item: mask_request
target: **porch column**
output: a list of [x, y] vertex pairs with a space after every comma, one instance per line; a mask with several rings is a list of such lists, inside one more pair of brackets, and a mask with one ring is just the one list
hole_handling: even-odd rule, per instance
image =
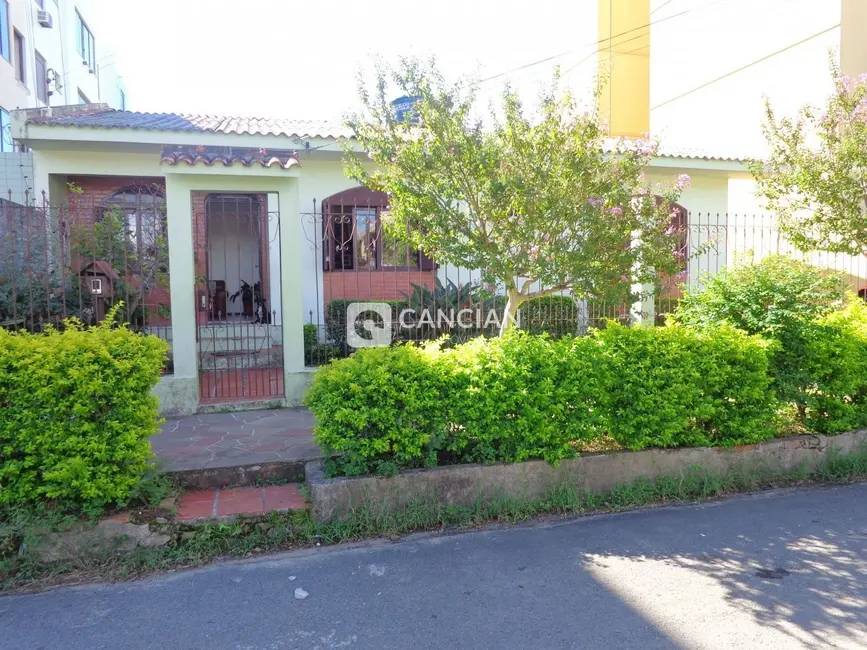
[[[633, 325], [642, 326], [655, 326], [655, 286], [651, 283], [643, 283], [638, 281], [638, 277], [642, 274], [643, 269], [636, 264], [633, 270], [634, 274], [631, 289], [632, 294], [636, 296], [635, 302], [631, 304], [630, 313], [630, 319]], [[641, 234], [639, 230], [632, 233], [633, 245], [637, 247], [641, 245]]]
[[166, 174], [166, 198], [170, 278], [172, 338], [174, 369], [174, 381], [183, 392], [184, 401], [192, 400], [192, 408], [190, 412], [194, 412], [198, 401], [198, 372], [196, 328], [195, 288], [194, 284], [195, 270], [193, 251], [193, 220], [190, 187], [183, 177]]
[[280, 215], [281, 299], [281, 314], [284, 349], [284, 384], [285, 398], [288, 405], [298, 405], [308, 383], [309, 378], [305, 372], [303, 338], [303, 304], [301, 250], [303, 235], [299, 201], [298, 178], [292, 178], [286, 183], [281, 184], [278, 194]]

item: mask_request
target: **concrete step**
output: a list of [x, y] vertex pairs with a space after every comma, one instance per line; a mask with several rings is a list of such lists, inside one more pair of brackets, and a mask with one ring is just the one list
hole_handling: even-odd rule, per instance
[[200, 370], [206, 371], [221, 370], [238, 370], [254, 368], [273, 368], [278, 369], [282, 368], [283, 359], [282, 352], [268, 350], [261, 352], [239, 352], [223, 354], [215, 353], [202, 355], [200, 361]]

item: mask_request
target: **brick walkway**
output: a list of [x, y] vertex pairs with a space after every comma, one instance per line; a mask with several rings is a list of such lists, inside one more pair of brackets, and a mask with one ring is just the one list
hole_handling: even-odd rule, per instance
[[246, 465], [277, 461], [289, 461], [315, 459], [322, 455], [312, 439], [313, 416], [306, 409], [296, 408], [199, 415], [168, 419], [162, 429], [162, 433], [151, 438], [153, 450], [162, 462], [163, 468], [170, 471], [208, 469]]
[[243, 487], [227, 489], [212, 489], [187, 492], [178, 497], [176, 520], [186, 521], [234, 515], [261, 515], [269, 512], [306, 509], [305, 499], [300, 492], [297, 484], [292, 484], [261, 487]]

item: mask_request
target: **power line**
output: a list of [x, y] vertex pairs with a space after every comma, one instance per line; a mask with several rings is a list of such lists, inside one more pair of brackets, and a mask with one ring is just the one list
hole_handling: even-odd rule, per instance
[[[698, 9], [701, 9], [718, 3], [722, 0], [710, 0], [702, 4], [639, 26], [599, 40], [594, 43], [587, 44], [578, 48], [574, 48], [536, 61], [513, 68], [480, 80], [479, 83], [484, 83], [518, 71], [538, 65], [582, 50], [586, 47], [593, 47], [594, 50], [591, 56], [597, 52], [596, 48], [600, 45], [636, 31], [647, 29], [652, 26], [690, 13]], [[628, 42], [636, 39], [633, 38], [623, 42]], [[636, 38], [644, 37], [643, 34]]]
[[652, 11], [651, 10], [650, 15], [652, 15], [665, 7], [673, 1], [674, 0], [666, 0], [665, 2]]
[[740, 72], [812, 40], [839, 27], [840, 22], [830, 27], [767, 55], [700, 85], [692, 89], [680, 94], [650, 108], [651, 111], [671, 103], [709, 86], [717, 82]]

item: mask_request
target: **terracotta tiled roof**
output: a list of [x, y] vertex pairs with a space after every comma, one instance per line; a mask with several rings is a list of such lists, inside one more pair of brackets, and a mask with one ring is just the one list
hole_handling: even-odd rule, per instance
[[[700, 160], [715, 161], [738, 162], [747, 162], [751, 158], [742, 152], [718, 151], [710, 151], [698, 148], [682, 147], [661, 142], [658, 146], [656, 156]], [[616, 138], [606, 138], [602, 148], [607, 152], [613, 151], [618, 148], [620, 140]], [[632, 140], [627, 137], [627, 141]]]
[[179, 147], [165, 146], [160, 159], [161, 164], [176, 165], [183, 163], [190, 165], [202, 164], [208, 166], [219, 164], [226, 166], [238, 164], [248, 167], [255, 165], [266, 167], [278, 166], [287, 169], [300, 164], [298, 158], [297, 152], [293, 151], [258, 148], [220, 147]]
[[352, 134], [339, 123], [313, 120], [294, 120], [248, 117], [234, 117], [165, 113], [144, 113], [116, 110], [96, 105], [96, 110], [66, 113], [57, 110], [54, 115], [28, 115], [26, 123], [54, 126], [71, 126], [83, 128], [131, 129], [157, 131], [190, 132], [240, 134], [253, 134], [305, 138], [333, 138], [348, 137]]
[[[45, 109], [30, 109], [25, 112], [27, 123], [54, 126], [68, 126], [84, 128], [123, 129], [201, 133], [254, 134], [284, 137], [299, 140], [305, 138], [323, 138], [334, 139], [352, 137], [352, 132], [340, 123], [321, 120], [298, 120], [163, 113], [144, 113], [114, 110], [103, 104], [52, 107], [50, 116]], [[665, 157], [712, 161], [745, 162], [751, 157], [741, 152], [706, 150], [662, 144], [658, 148], [657, 157]], [[611, 138], [606, 140], [604, 148], [609, 151], [616, 147], [617, 139]]]

